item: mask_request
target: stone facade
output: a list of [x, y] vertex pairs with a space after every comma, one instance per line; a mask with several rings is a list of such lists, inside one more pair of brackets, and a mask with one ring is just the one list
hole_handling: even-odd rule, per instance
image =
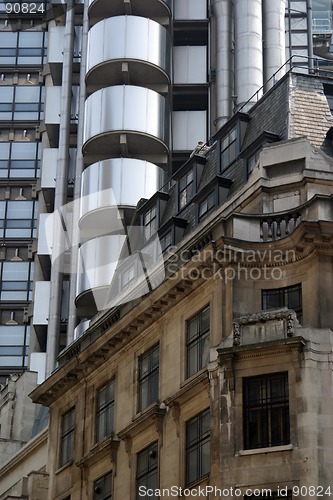
[[[332, 223], [333, 149], [325, 134], [330, 128], [329, 112], [323, 91], [325, 82], [318, 77], [288, 74], [247, 115], [237, 114], [219, 133], [202, 159], [195, 153], [175, 177], [169, 193], [163, 193], [164, 215], [161, 230], [169, 220], [182, 235], [164, 254], [165, 280], [151, 292], [94, 317], [87, 331], [59, 355], [57, 370], [31, 394], [32, 400], [50, 408], [49, 447], [42, 484], [48, 483], [48, 500], [96, 500], [105, 498], [138, 500], [138, 486], [145, 484], [167, 490], [173, 488], [187, 488], [195, 490], [189, 498], [195, 498], [199, 488], [208, 487], [207, 498], [232, 498], [249, 494], [249, 490], [286, 488], [296, 498], [294, 487], [332, 487], [333, 446], [332, 437], [332, 335], [333, 313], [331, 298], [333, 294]], [[221, 141], [234, 125], [243, 139], [238, 156], [223, 174], [216, 174]], [[191, 169], [201, 176], [194, 199], [182, 210], [177, 209], [177, 185], [180, 177]], [[216, 189], [229, 189], [225, 198], [200, 221], [197, 207], [218, 176]], [[320, 131], [321, 142], [310, 126], [305, 134], [303, 124], [313, 117], [313, 105], [316, 98], [321, 103], [315, 129]], [[244, 165], [258, 148], [258, 155], [251, 171], [244, 175]], [[293, 116], [281, 117], [279, 103]], [[140, 203], [138, 217], [145, 211], [145, 203]], [[304, 99], [302, 92], [309, 92], [311, 99]], [[295, 119], [305, 114], [302, 124]], [[214, 488], [224, 490], [215, 495]], [[266, 111], [265, 125], [261, 122]]]

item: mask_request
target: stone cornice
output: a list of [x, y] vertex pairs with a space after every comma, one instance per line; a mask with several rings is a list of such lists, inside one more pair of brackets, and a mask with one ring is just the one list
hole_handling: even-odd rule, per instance
[[307, 342], [304, 338], [300, 336], [288, 338], [245, 345], [243, 346], [237, 346], [222, 348], [217, 348], [220, 364], [222, 364], [224, 358], [229, 359], [231, 355], [232, 357], [247, 359], [272, 355], [288, 352], [292, 349], [303, 349]]

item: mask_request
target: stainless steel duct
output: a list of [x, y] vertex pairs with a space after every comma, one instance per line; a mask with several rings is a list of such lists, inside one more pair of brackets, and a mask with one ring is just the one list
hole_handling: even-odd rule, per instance
[[[88, 7], [88, 1], [85, 0], [84, 5], [83, 17], [82, 40], [80, 75], [79, 112], [77, 139], [77, 150], [75, 176], [74, 189], [74, 196], [73, 228], [78, 240], [79, 201], [81, 194], [81, 176], [83, 169], [83, 156], [82, 151], [84, 127], [84, 116], [86, 92], [85, 79], [86, 71], [87, 49], [88, 32], [89, 28]], [[69, 304], [69, 310], [67, 330], [67, 344], [70, 344], [74, 339], [74, 331], [77, 325], [77, 318], [75, 301], [76, 295], [76, 275], [78, 263], [78, 245], [79, 241], [74, 241], [71, 254], [70, 279]]]
[[232, 81], [233, 77], [232, 70], [232, 21], [231, 4], [230, 0], [215, 0], [214, 5], [214, 11], [216, 18], [216, 117], [215, 122], [217, 131], [229, 119], [232, 113], [232, 103], [233, 85]]
[[269, 82], [265, 86], [265, 91], [272, 87], [276, 81], [282, 77], [285, 72], [285, 69], [280, 70], [281, 66], [285, 63], [286, 56], [285, 55], [286, 46], [285, 39], [285, 18], [286, 0], [263, 0], [263, 30], [264, 52], [264, 83]]
[[[263, 62], [262, 39], [262, 7], [261, 0], [235, 0], [235, 90], [237, 97], [237, 106], [239, 107], [245, 104], [263, 85]], [[250, 108], [253, 102], [249, 102], [243, 110], [245, 111]]]

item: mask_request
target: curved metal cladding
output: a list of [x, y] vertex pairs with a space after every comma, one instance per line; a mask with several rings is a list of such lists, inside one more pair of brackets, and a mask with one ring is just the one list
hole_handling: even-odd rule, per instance
[[[172, 0], [131, 0], [130, 5], [132, 15], [135, 15], [150, 18], [161, 18], [170, 17], [171, 13], [171, 6]], [[126, 14], [128, 13], [128, 3], [123, 0], [89, 0], [89, 18], [101, 19]]]
[[[241, 106], [249, 100], [263, 85], [263, 61], [262, 38], [262, 7], [261, 0], [235, 0], [235, 83], [238, 106]], [[246, 106], [245, 111], [253, 105], [253, 101]]]
[[[117, 16], [100, 21], [91, 28], [88, 35], [87, 65], [86, 84], [94, 88], [110, 86], [124, 83], [124, 79], [128, 73], [133, 84], [150, 88], [154, 85], [168, 85], [170, 81], [170, 53], [171, 47], [169, 34], [165, 28], [155, 21], [141, 17], [133, 16]], [[125, 61], [128, 66], [125, 74], [123, 65]]]
[[158, 190], [162, 172], [156, 165], [142, 160], [126, 158], [118, 158], [98, 162], [89, 166], [83, 173], [82, 177], [80, 207], [80, 227], [85, 236], [85, 231], [92, 237], [100, 235], [100, 230], [107, 229], [107, 232], [112, 233], [122, 230], [122, 226], [112, 227], [113, 221], [117, 221], [117, 208], [135, 207], [141, 198], [150, 198]]
[[[170, 112], [166, 99], [156, 92], [149, 89], [135, 86], [126, 85], [103, 88], [87, 98], [85, 108], [85, 119], [83, 153], [87, 155], [99, 155], [100, 159], [123, 156], [129, 156], [145, 158], [145, 154], [165, 155], [169, 149], [169, 120]], [[124, 148], [126, 148], [126, 154], [124, 154]]]
[[230, 0], [216, 0], [214, 4], [214, 9], [216, 14], [217, 30], [216, 36], [217, 44], [216, 73], [216, 99], [217, 103], [216, 108], [216, 128], [219, 129], [230, 117], [232, 113], [233, 76], [232, 67], [233, 69], [232, 56], [232, 8]]
[[263, 0], [263, 37], [265, 42], [264, 47], [264, 82], [266, 82], [276, 73], [275, 77], [271, 79], [266, 86], [265, 91], [272, 87], [276, 81], [282, 77], [285, 72], [285, 68], [280, 69], [285, 61], [285, 52], [286, 48], [285, 39], [285, 18], [286, 0]]
[[126, 240], [125, 234], [118, 234], [114, 235], [107, 235], [92, 239], [82, 244], [79, 250], [79, 260], [77, 277], [76, 304], [78, 307], [85, 306], [91, 306], [93, 299], [95, 310], [103, 310], [107, 302], [109, 290], [120, 255], [123, 246]]

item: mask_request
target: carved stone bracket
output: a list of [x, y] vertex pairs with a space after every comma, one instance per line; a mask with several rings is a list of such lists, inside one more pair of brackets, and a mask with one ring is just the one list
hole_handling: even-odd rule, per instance
[[235, 346], [239, 346], [241, 342], [240, 328], [240, 324], [238, 322], [234, 322], [233, 325], [233, 343]]
[[153, 418], [154, 420], [155, 428], [158, 435], [159, 448], [163, 446], [163, 427], [164, 413], [162, 414], [156, 413]]
[[175, 423], [176, 427], [176, 432], [178, 438], [180, 434], [180, 406], [178, 402], [173, 402], [171, 407], [173, 419]]
[[121, 439], [123, 439], [125, 446], [125, 450], [128, 456], [128, 461], [129, 467], [131, 467], [132, 451], [132, 439], [130, 435], [126, 435]]
[[286, 325], [287, 335], [288, 337], [292, 337], [294, 334], [294, 320], [293, 315], [290, 311], [286, 319]]

